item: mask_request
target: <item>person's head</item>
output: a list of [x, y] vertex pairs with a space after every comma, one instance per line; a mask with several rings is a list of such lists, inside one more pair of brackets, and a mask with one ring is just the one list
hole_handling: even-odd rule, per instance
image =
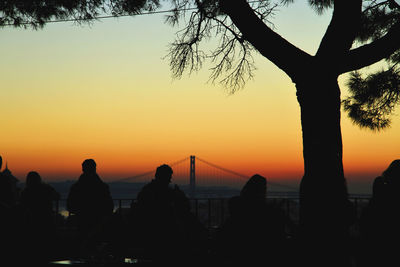
[[388, 168], [382, 173], [383, 178], [387, 188], [386, 193], [388, 196], [386, 197], [389, 197], [397, 199], [398, 197], [398, 193], [400, 190], [400, 159], [395, 159], [397, 160], [392, 161]]
[[156, 180], [163, 183], [167, 185], [171, 182], [173, 171], [171, 167], [168, 165], [164, 164], [160, 166], [156, 169], [155, 177], [155, 181]]
[[387, 179], [392, 179], [396, 177], [399, 177], [396, 179], [400, 180], [400, 161], [399, 159], [395, 159], [397, 160], [392, 161], [388, 168], [383, 172], [383, 176]]
[[249, 179], [242, 189], [240, 193], [241, 196], [246, 198], [257, 199], [265, 199], [266, 196], [267, 184], [266, 178], [260, 175], [256, 174]]
[[85, 173], [95, 173], [96, 171], [96, 162], [92, 159], [87, 159], [83, 161], [82, 166], [82, 171]]
[[26, 179], [26, 184], [28, 187], [37, 185], [41, 183], [41, 177], [36, 171], [32, 171], [28, 173]]

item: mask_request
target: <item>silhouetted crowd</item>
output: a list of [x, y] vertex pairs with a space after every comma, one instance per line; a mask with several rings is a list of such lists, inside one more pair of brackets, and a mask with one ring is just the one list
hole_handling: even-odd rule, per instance
[[[32, 171], [27, 174], [25, 186], [21, 190], [17, 188], [15, 179], [7, 168], [0, 175], [1, 240], [4, 245], [2, 251], [2, 262], [11, 262], [4, 266], [38, 265], [46, 266], [54, 259], [83, 259], [95, 266], [113, 266], [117, 263], [133, 263], [154, 266], [158, 265], [191, 266], [288, 266], [301, 265], [304, 258], [313, 256], [313, 251], [305, 251], [307, 239], [300, 233], [301, 229], [278, 206], [267, 203], [267, 179], [255, 173], [246, 183], [241, 190], [239, 195], [231, 197], [228, 202], [229, 216], [216, 230], [211, 231], [192, 213], [190, 200], [179, 187], [170, 185], [173, 174], [172, 168], [165, 164], [158, 167], [153, 180], [144, 186], [132, 203], [128, 213], [116, 212], [108, 185], [101, 180], [96, 170], [96, 162], [92, 159], [87, 159], [82, 164], [82, 174], [70, 188], [67, 200], [67, 209], [70, 214], [68, 220], [74, 222], [74, 228], [61, 234], [57, 226], [59, 216], [54, 209], [54, 202], [60, 199], [60, 194], [43, 181], [39, 173]], [[394, 160], [382, 174], [374, 180], [372, 197], [358, 219], [354, 220], [359, 228], [359, 235], [353, 236], [349, 235], [347, 244], [338, 244], [338, 258], [344, 253], [350, 255], [345, 266], [399, 266], [396, 243], [400, 236], [400, 220], [398, 214], [400, 205], [400, 160]], [[335, 259], [324, 259], [320, 266], [328, 266]], [[115, 264], [105, 265], [108, 261]], [[2, 161], [0, 156], [0, 171]]]
[[[0, 210], [1, 218], [0, 223], [2, 247], [1, 251], [2, 255], [1, 259], [5, 266], [21, 266], [34, 263], [46, 263], [49, 255], [53, 254], [56, 240], [56, 230], [55, 215], [53, 207], [55, 201], [59, 199], [60, 195], [49, 185], [43, 182], [38, 172], [32, 171], [27, 174], [25, 186], [22, 190], [17, 187], [17, 180], [10, 172], [7, 167], [3, 172], [0, 172]], [[0, 156], [0, 167], [1, 169], [2, 161]]]

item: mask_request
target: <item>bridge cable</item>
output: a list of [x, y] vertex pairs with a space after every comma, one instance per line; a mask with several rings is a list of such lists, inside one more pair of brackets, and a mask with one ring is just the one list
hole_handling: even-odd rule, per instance
[[[140, 174], [130, 177], [119, 179], [115, 181], [117, 182], [121, 182], [125, 181], [132, 180], [145, 176], [154, 174], [155, 170], [153, 170]], [[186, 157], [186, 158], [179, 160], [168, 165], [172, 167], [173, 166], [181, 163], [189, 159], [189, 157]]]
[[[236, 172], [222, 167], [209, 162], [200, 158], [196, 157], [196, 159], [202, 162], [211, 166], [219, 169], [229, 173], [233, 174], [242, 178], [248, 179], [251, 177], [243, 174], [241, 174]], [[278, 183], [274, 182], [268, 181], [268, 184], [270, 184], [286, 188], [297, 191], [299, 190], [295, 187]]]
[[241, 174], [236, 172], [222, 167], [215, 164], [211, 163], [196, 156], [196, 159], [200, 161], [213, 167], [221, 170], [235, 175], [245, 179], [247, 179], [250, 177], [247, 175]]

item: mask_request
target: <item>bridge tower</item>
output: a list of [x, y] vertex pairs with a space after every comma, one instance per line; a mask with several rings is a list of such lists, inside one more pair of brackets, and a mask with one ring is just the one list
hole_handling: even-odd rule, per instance
[[190, 194], [192, 198], [195, 197], [196, 186], [195, 175], [195, 156], [191, 155], [190, 158]]

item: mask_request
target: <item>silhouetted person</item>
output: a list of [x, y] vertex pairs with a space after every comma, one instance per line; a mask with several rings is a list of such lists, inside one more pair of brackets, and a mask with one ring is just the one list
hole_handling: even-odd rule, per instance
[[171, 167], [164, 164], [157, 168], [154, 179], [150, 183], [146, 184], [138, 194], [137, 198], [137, 202], [132, 204], [132, 222], [133, 240], [137, 242], [135, 245], [146, 250], [155, 261], [178, 260], [172, 256], [179, 254], [184, 257], [187, 250], [192, 244], [188, 244], [193, 241], [191, 238], [200, 238], [197, 236], [190, 236], [205, 230], [190, 214], [190, 203], [184, 192], [180, 190], [178, 186], [170, 187], [173, 171]]
[[217, 235], [217, 252], [227, 264], [248, 265], [260, 265], [282, 266], [283, 264], [281, 256], [286, 236], [285, 229], [285, 218], [281, 210], [271, 206], [266, 203], [266, 197], [267, 183], [266, 178], [256, 174], [249, 179], [242, 189], [239, 196], [232, 197], [229, 201], [229, 209], [230, 215], [220, 229]]
[[53, 187], [43, 182], [39, 173], [32, 171], [27, 174], [25, 186], [21, 193], [20, 200], [20, 208], [24, 215], [25, 227], [28, 249], [31, 253], [31, 257], [40, 260], [45, 260], [52, 255], [55, 239], [55, 214], [53, 208], [53, 202], [59, 199], [60, 197], [59, 193], [55, 191]]
[[398, 266], [400, 263], [398, 256], [398, 246], [396, 245], [400, 239], [400, 164], [400, 160], [394, 160], [382, 174], [381, 176], [375, 178], [373, 185], [373, 194], [368, 205], [362, 213], [360, 220], [360, 226], [364, 248], [365, 253], [360, 255], [363, 266]]
[[[92, 159], [86, 159], [82, 164], [82, 174], [77, 181], [71, 186], [67, 200], [67, 209], [70, 213], [75, 214], [77, 218], [79, 237], [82, 243], [82, 250], [90, 249], [90, 245], [87, 243], [93, 241], [94, 236], [102, 232], [102, 228], [106, 226], [113, 213], [114, 204], [110, 193], [109, 186], [101, 180], [96, 171], [96, 162]], [[85, 246], [89, 246], [86, 249]]]
[[31, 224], [46, 228], [54, 226], [54, 214], [53, 205], [54, 201], [59, 200], [60, 194], [52, 187], [48, 184], [43, 182], [38, 172], [32, 171], [27, 174], [25, 186], [21, 193], [20, 199], [20, 203], [24, 209], [27, 214], [28, 218], [27, 218]]

